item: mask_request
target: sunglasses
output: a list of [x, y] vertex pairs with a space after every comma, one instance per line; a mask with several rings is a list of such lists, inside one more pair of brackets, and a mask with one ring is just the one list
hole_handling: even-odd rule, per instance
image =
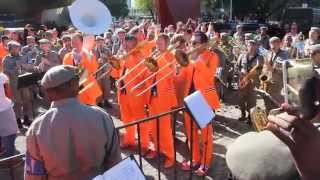
[[200, 44], [200, 42], [196, 41], [192, 41], [191, 44], [191, 45], [195, 46], [194, 45]]

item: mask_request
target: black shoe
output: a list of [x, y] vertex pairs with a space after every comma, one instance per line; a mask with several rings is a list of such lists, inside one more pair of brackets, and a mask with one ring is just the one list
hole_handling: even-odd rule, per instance
[[97, 102], [97, 106], [100, 106], [98, 107], [103, 108], [103, 103], [99, 102], [98, 104]]
[[24, 120], [23, 124], [28, 127], [30, 126], [32, 122], [30, 121], [28, 116], [24, 116]]
[[108, 108], [112, 108], [112, 104], [107, 100], [105, 100], [104, 103], [104, 107], [110, 109]]
[[23, 128], [22, 123], [20, 118], [18, 118], [16, 119], [18, 126], [18, 128], [21, 129]]

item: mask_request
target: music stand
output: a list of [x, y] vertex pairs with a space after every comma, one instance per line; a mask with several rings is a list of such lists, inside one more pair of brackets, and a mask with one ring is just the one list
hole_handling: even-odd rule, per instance
[[195, 91], [195, 92], [188, 96], [184, 98], [184, 103], [187, 110], [187, 111], [200, 129], [201, 129], [207, 126], [214, 119], [215, 115], [214, 111], [212, 109], [209, 105], [205, 98], [200, 91]]

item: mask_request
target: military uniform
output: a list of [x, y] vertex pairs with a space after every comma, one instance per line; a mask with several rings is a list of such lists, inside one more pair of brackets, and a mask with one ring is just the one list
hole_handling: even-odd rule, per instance
[[[254, 87], [258, 88], [259, 86], [259, 75], [256, 75], [249, 83], [247, 86], [240, 90], [240, 107], [242, 111], [249, 111], [252, 107], [256, 106], [256, 101], [257, 99], [256, 94], [254, 91]], [[259, 64], [259, 68], [257, 70], [257, 74], [260, 74], [262, 69], [264, 60], [262, 56], [258, 54], [256, 54], [253, 56], [251, 56], [247, 53], [240, 55], [238, 61], [239, 68], [241, 73], [245, 75], [251, 71], [257, 64]]]
[[32, 109], [32, 102], [31, 104], [32, 99], [31, 92], [29, 88], [24, 88], [18, 89], [18, 76], [28, 71], [33, 71], [33, 65], [27, 63], [27, 59], [26, 56], [22, 56], [20, 55], [16, 56], [8, 55], [4, 58], [3, 64], [3, 68], [4, 72], [9, 78], [10, 83], [10, 87], [12, 91], [12, 95], [13, 95], [12, 99], [14, 103], [14, 110], [18, 119], [20, 119], [24, 116], [29, 116], [27, 117], [32, 118], [33, 114]]
[[[110, 94], [111, 84], [110, 75], [103, 75], [105, 76], [98, 81], [102, 91], [102, 99], [104, 102], [104, 104], [108, 106], [108, 99], [110, 98]], [[111, 53], [107, 47], [101, 47], [104, 49], [102, 49], [95, 47], [93, 50], [93, 51], [96, 56], [98, 60], [99, 68], [109, 61], [108, 60], [105, 53]], [[102, 75], [106, 72], [107, 68], [103, 68], [105, 69], [97, 73], [97, 77], [101, 76]]]
[[[27, 147], [25, 171], [25, 180], [42, 179], [46, 179], [55, 180], [53, 179], [84, 180], [91, 179], [99, 174], [112, 167], [121, 160], [118, 135], [111, 118], [107, 113], [98, 107], [81, 104], [76, 97], [67, 98], [53, 101], [50, 108], [46, 113], [35, 120], [28, 131], [26, 137]], [[42, 88], [47, 89], [57, 87], [62, 84], [68, 82], [76, 76], [76, 71], [74, 67], [65, 65], [55, 67], [49, 70], [45, 75], [41, 82]]]
[[72, 50], [73, 49], [64, 47], [62, 48], [58, 51], [58, 54], [61, 60], [63, 60], [64, 56], [68, 53], [72, 51]]
[[264, 47], [263, 48], [268, 50], [269, 49], [270, 49], [269, 41], [270, 37], [267, 35], [262, 36], [260, 33], [258, 36], [257, 34], [256, 40], [260, 46]]
[[40, 50], [39, 51], [39, 47], [35, 46], [31, 46], [28, 45], [24, 46], [21, 50], [21, 54], [27, 57], [28, 64], [29, 63], [33, 63], [33, 61], [36, 57]]
[[[49, 70], [51, 68], [55, 66], [63, 64], [62, 63], [62, 61], [57, 53], [53, 51], [50, 51], [47, 53], [42, 52], [37, 55], [35, 61], [34, 65], [38, 67], [41, 72], [45, 72]], [[48, 62], [45, 62], [44, 59], [48, 60]]]
[[[268, 52], [266, 56], [266, 60], [264, 65], [263, 72], [264, 73], [268, 74], [269, 73], [267, 69], [268, 66], [273, 68], [271, 73], [272, 73], [270, 82], [267, 83], [267, 91], [274, 99], [280, 103], [284, 103], [284, 99], [282, 95], [281, 96], [281, 91], [283, 87], [283, 81], [282, 62], [289, 59], [289, 53], [286, 51], [280, 49], [276, 54], [272, 51]], [[269, 102], [269, 100], [265, 99], [265, 103], [267, 111], [277, 107], [271, 102]]]

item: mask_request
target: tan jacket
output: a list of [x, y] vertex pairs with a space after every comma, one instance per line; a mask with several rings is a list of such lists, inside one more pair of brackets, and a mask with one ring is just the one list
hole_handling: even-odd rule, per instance
[[120, 153], [118, 136], [110, 116], [101, 109], [97, 107], [84, 105], [79, 102], [76, 98], [71, 98], [53, 102], [49, 110], [43, 115], [33, 122], [27, 134], [27, 148], [25, 176], [26, 180], [44, 179], [75, 180], [84, 180], [91, 179], [119, 162], [121, 158]]

